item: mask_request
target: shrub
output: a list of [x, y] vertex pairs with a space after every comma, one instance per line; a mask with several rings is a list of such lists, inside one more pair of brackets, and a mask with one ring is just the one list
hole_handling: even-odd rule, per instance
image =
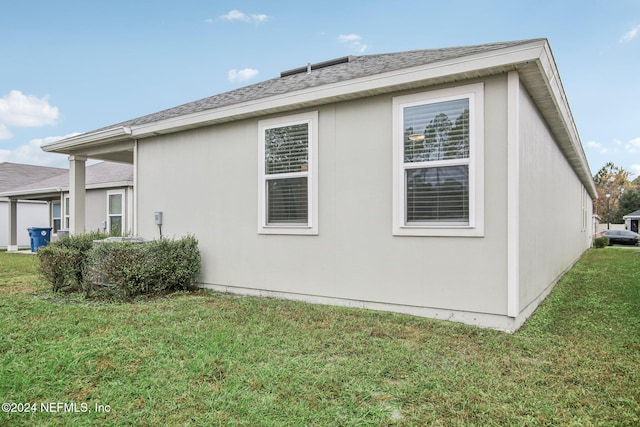
[[92, 247], [94, 240], [102, 239], [106, 237], [103, 233], [95, 232], [64, 237], [57, 241], [52, 242], [45, 247], [39, 248], [37, 253], [40, 263], [39, 269], [42, 276], [52, 287], [53, 291], [78, 291], [82, 290], [83, 276], [87, 254]]
[[89, 252], [83, 285], [86, 296], [103, 296], [128, 299], [141, 295], [189, 289], [193, 287], [199, 277], [201, 259], [195, 237], [189, 236], [178, 240], [163, 239], [144, 243], [122, 242], [104, 242], [96, 246]]
[[609, 238], [605, 236], [599, 236], [601, 237], [596, 237], [594, 240], [594, 244], [595, 248], [603, 248], [609, 245]]
[[80, 250], [51, 245], [38, 250], [38, 256], [40, 263], [40, 272], [45, 281], [51, 285], [54, 292], [61, 291], [76, 291], [81, 290], [82, 277], [81, 272], [82, 258]]

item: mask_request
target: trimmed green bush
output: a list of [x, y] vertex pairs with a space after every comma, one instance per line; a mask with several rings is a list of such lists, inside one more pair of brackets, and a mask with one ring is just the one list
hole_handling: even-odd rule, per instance
[[38, 252], [38, 256], [40, 263], [40, 272], [45, 281], [51, 285], [54, 292], [63, 291], [77, 291], [81, 290], [82, 275], [81, 274], [82, 256], [80, 250], [51, 245], [44, 248], [40, 248]]
[[83, 288], [87, 297], [96, 296], [129, 299], [142, 295], [191, 289], [195, 284], [200, 274], [201, 260], [195, 237], [190, 236], [177, 240], [164, 239], [143, 243], [125, 242], [104, 242], [97, 245], [88, 253]]
[[91, 250], [94, 240], [104, 239], [107, 235], [97, 232], [83, 234], [63, 237], [59, 240], [49, 243], [47, 246], [39, 248], [37, 253], [40, 263], [39, 269], [42, 276], [52, 287], [53, 291], [63, 291], [70, 292], [82, 290], [83, 276], [87, 254]]
[[600, 236], [602, 237], [596, 237], [594, 240], [594, 244], [595, 248], [603, 248], [609, 245], [609, 238], [605, 236]]

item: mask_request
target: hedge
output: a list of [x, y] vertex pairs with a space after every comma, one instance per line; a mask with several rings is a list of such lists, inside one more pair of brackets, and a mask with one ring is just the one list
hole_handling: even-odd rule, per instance
[[191, 236], [176, 240], [164, 239], [141, 243], [136, 243], [125, 241], [104, 241], [94, 244], [94, 240], [102, 240], [107, 236], [100, 234], [93, 233], [62, 239], [38, 250], [42, 277], [50, 283], [54, 291], [84, 291], [86, 297], [105, 297], [123, 299], [130, 299], [139, 295], [190, 289], [193, 288], [199, 277], [201, 266], [201, 258], [195, 237]]
[[192, 289], [197, 281], [200, 273], [201, 259], [195, 237], [189, 236], [178, 240], [162, 239], [144, 243], [120, 242], [106, 242], [95, 246], [89, 254], [83, 287], [87, 296], [101, 295], [127, 299], [140, 295]]
[[602, 236], [598, 237], [595, 237], [593, 241], [595, 248], [603, 248], [609, 245], [609, 238], [606, 236]]
[[44, 279], [52, 285], [53, 291], [78, 291], [82, 290], [83, 277], [88, 252], [92, 249], [94, 240], [104, 239], [108, 236], [99, 232], [93, 232], [79, 235], [66, 236], [43, 247], [39, 248], [37, 253], [40, 261], [40, 272]]

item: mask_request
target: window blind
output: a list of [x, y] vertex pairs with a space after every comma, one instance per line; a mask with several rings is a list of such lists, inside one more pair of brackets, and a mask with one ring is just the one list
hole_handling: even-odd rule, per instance
[[405, 187], [405, 223], [410, 224], [444, 224], [448, 223], [459, 224], [469, 224], [469, 216], [469, 97], [453, 100], [416, 105], [405, 107], [403, 111]]
[[266, 225], [299, 224], [308, 224], [308, 199], [309, 126], [308, 122], [292, 125], [265, 129], [265, 163], [266, 197], [267, 204], [266, 215]]
[[265, 173], [268, 175], [306, 171], [308, 168], [308, 144], [309, 140], [307, 123], [268, 129], [265, 130]]
[[469, 170], [468, 165], [411, 169], [406, 170], [406, 222], [413, 223], [445, 222], [462, 223], [468, 223], [469, 219]]
[[307, 223], [308, 213], [308, 194], [307, 177], [302, 177], [298, 178], [272, 179], [267, 180], [267, 198], [268, 202], [267, 219], [267, 224], [302, 224]]
[[469, 157], [469, 98], [458, 100], [406, 107], [404, 111], [404, 162], [416, 162], [440, 160], [456, 159]]

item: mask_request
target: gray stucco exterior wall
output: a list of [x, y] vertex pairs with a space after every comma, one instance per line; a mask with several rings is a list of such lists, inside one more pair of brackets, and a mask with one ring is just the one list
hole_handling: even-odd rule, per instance
[[520, 248], [519, 252], [520, 273], [519, 277], [520, 297], [520, 306], [523, 310], [553, 285], [568, 268], [573, 265], [590, 245], [591, 236], [590, 225], [592, 202], [581, 182], [560, 151], [544, 121], [525, 90], [520, 90], [520, 198]]
[[[515, 331], [590, 244], [589, 219], [597, 193], [551, 50], [545, 38], [484, 45], [343, 58], [330, 66], [297, 72], [48, 144], [44, 151], [63, 153], [78, 159], [95, 158], [133, 163], [135, 194], [126, 197], [136, 217], [126, 227], [145, 239], [193, 234], [199, 239], [203, 259], [202, 286], [242, 294], [273, 296], [314, 302], [388, 310]], [[287, 173], [268, 173], [264, 161], [267, 144], [272, 151], [276, 129], [305, 129], [303, 156], [281, 168]], [[266, 193], [287, 178], [299, 189], [307, 182], [308, 199], [303, 190], [285, 197], [281, 185], [269, 208], [284, 216], [268, 223]], [[446, 125], [436, 139], [430, 137], [434, 122], [452, 120], [440, 107], [465, 104], [455, 115], [455, 126]], [[162, 229], [154, 223], [154, 212], [163, 212]], [[447, 137], [453, 130], [463, 137], [455, 142]], [[301, 204], [276, 203], [297, 198]], [[442, 154], [456, 145], [456, 154]], [[463, 215], [448, 216], [457, 208]], [[308, 215], [295, 215], [309, 207]], [[414, 134], [414, 125], [425, 128]]]
[[365, 303], [401, 306], [408, 312], [435, 310], [427, 315], [449, 318], [459, 311], [472, 318], [482, 315], [503, 317], [507, 314], [506, 283], [506, 118], [507, 111], [506, 76], [485, 78], [485, 237], [409, 237], [392, 235], [391, 94], [319, 107], [319, 234], [314, 236], [261, 235], [256, 232], [258, 195], [257, 156], [258, 119], [254, 119], [146, 139], [138, 141], [137, 166], [138, 234], [145, 238], [159, 237], [159, 231], [153, 220], [154, 211], [164, 211], [163, 235], [171, 237], [193, 234], [199, 239], [203, 260], [202, 282], [206, 284], [271, 292], [310, 299], [341, 299], [354, 304]]
[[[85, 221], [85, 231], [89, 232], [96, 231], [105, 232], [104, 226], [108, 219], [107, 210], [107, 195], [110, 193], [123, 193], [123, 204], [124, 216], [123, 221], [124, 225], [123, 234], [133, 235], [133, 187], [114, 187], [110, 188], [91, 189], [86, 191], [85, 202], [85, 210], [86, 214]], [[70, 193], [62, 193], [62, 200]]]

